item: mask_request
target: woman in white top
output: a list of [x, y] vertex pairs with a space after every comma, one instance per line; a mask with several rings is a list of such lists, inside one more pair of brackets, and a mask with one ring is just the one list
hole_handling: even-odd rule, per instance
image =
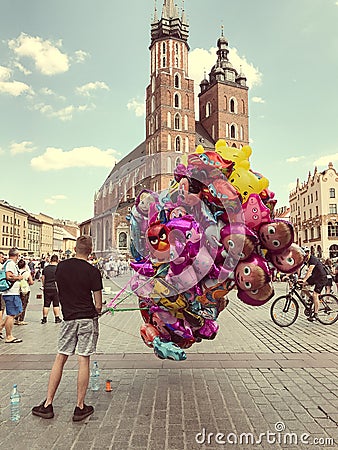
[[32, 278], [30, 270], [27, 268], [26, 263], [22, 258], [18, 262], [19, 273], [24, 277], [20, 282], [20, 296], [22, 304], [22, 312], [15, 317], [14, 324], [17, 325], [24, 325], [28, 324], [24, 320], [27, 307], [29, 301], [30, 291], [30, 287], [34, 282]]

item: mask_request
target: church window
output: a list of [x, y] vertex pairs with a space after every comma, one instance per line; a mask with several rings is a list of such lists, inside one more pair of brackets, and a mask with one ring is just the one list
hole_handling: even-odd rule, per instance
[[180, 115], [178, 114], [175, 115], [174, 123], [174, 127], [176, 130], [180, 130], [181, 126], [180, 128]]
[[119, 235], [119, 249], [127, 249], [127, 234], [125, 232], [121, 232]]
[[171, 145], [171, 136], [172, 135], [168, 134], [168, 150], [171, 150], [172, 146]]
[[184, 117], [184, 128], [187, 132], [188, 128], [188, 117], [186, 114]]
[[174, 98], [174, 106], [175, 108], [179, 108], [180, 106], [180, 98], [179, 94], [175, 93]]
[[185, 152], [188, 153], [189, 151], [189, 138], [187, 137], [185, 137]]
[[211, 114], [212, 110], [212, 106], [210, 102], [207, 102], [206, 107], [206, 117], [209, 117]]
[[244, 138], [244, 130], [242, 125], [240, 128], [240, 139], [243, 140]]
[[236, 127], [233, 123], [230, 128], [230, 138], [235, 139], [236, 139]]
[[162, 52], [164, 56], [166, 53], [166, 44], [164, 41], [162, 44]]
[[175, 74], [174, 83], [175, 88], [180, 88], [180, 78], [178, 74]]
[[177, 167], [180, 163], [181, 165], [181, 159], [179, 156], [177, 159], [176, 157], [175, 163], [175, 167]]
[[166, 67], [166, 59], [164, 56], [162, 59], [162, 67]]
[[329, 192], [330, 198], [335, 198], [335, 188], [330, 188]]
[[175, 67], [178, 67], [179, 65], [179, 60], [177, 56], [175, 58]]
[[180, 136], [177, 136], [175, 140], [175, 151], [177, 152], [181, 152], [181, 140]]
[[230, 112], [235, 113], [237, 113], [237, 103], [235, 99], [236, 98], [231, 98], [230, 101], [229, 105], [230, 109]]

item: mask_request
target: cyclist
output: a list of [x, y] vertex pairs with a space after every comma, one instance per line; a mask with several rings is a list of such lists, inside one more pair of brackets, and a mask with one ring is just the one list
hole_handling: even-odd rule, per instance
[[318, 319], [319, 300], [319, 296], [322, 290], [327, 284], [327, 275], [323, 263], [319, 259], [314, 256], [310, 254], [310, 249], [307, 247], [303, 247], [303, 251], [305, 252], [305, 257], [304, 261], [308, 268], [306, 273], [303, 279], [299, 280], [299, 282], [306, 283], [310, 285], [314, 285], [313, 299], [314, 305], [314, 312], [312, 316], [308, 317], [308, 321], [314, 321]]

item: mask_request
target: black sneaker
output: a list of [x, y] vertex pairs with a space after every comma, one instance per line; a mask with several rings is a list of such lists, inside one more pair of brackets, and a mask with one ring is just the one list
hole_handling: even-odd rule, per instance
[[83, 409], [80, 409], [77, 405], [74, 411], [73, 418], [73, 420], [74, 422], [81, 421], [89, 416], [94, 413], [94, 408], [91, 406], [85, 405], [85, 403]]
[[54, 417], [53, 407], [52, 404], [51, 404], [46, 407], [44, 406], [45, 402], [44, 400], [40, 405], [32, 408], [32, 414], [43, 418], [46, 419], [50, 419]]
[[58, 317], [55, 318], [55, 323], [60, 323], [63, 321]]
[[41, 324], [43, 324], [47, 323], [47, 318], [45, 317], [44, 316], [41, 320]]

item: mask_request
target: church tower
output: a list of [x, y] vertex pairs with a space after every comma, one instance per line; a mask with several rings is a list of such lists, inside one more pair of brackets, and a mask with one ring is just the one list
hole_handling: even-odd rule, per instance
[[229, 51], [227, 39], [224, 37], [222, 28], [222, 33], [217, 42], [217, 59], [216, 63], [212, 68], [209, 74], [209, 80], [205, 76], [200, 85], [201, 91], [199, 94], [199, 121], [215, 142], [219, 139], [225, 139], [229, 146], [239, 147], [249, 144], [248, 106], [248, 88], [246, 85], [246, 77], [241, 71], [239, 74], [229, 61], [228, 56]]
[[182, 159], [183, 155], [195, 151], [195, 123], [194, 100], [194, 82], [188, 76], [188, 57], [189, 47], [187, 42], [189, 27], [185, 15], [183, 2], [181, 13], [172, 0], [164, 0], [160, 20], [158, 17], [155, 0], [155, 8], [153, 20], [151, 25], [150, 64], [150, 83], [146, 89], [146, 154], [151, 157], [151, 166], [150, 188], [155, 191], [166, 189], [172, 177], [174, 168]]

